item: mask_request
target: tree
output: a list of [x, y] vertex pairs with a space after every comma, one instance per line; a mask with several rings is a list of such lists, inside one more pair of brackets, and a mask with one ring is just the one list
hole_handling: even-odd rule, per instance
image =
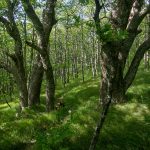
[[8, 34], [13, 38], [14, 42], [14, 53], [10, 53], [6, 52], [6, 55], [13, 61], [14, 65], [15, 66], [12, 66], [5, 62], [5, 60], [1, 62], [0, 67], [0, 68], [4, 68], [6, 70], [10, 73], [12, 73], [15, 79], [18, 86], [19, 91], [20, 95], [20, 100], [22, 109], [28, 106], [28, 96], [27, 83], [27, 79], [26, 77], [24, 64], [23, 59], [23, 52], [21, 36], [15, 20], [14, 14], [14, 10], [16, 6], [19, 3], [13, 3], [9, 0], [6, 1], [7, 11], [7, 15], [5, 16], [0, 16], [0, 22], [3, 23], [6, 29]]
[[43, 67], [46, 77], [47, 84], [46, 91], [46, 103], [47, 111], [53, 110], [54, 108], [54, 104], [55, 86], [53, 72], [52, 66], [49, 57], [49, 39], [50, 33], [54, 24], [56, 23], [55, 14], [55, 6], [56, 0], [47, 0], [46, 2], [45, 9], [43, 9], [42, 18], [42, 23], [39, 18], [35, 12], [29, 0], [21, 0], [22, 4], [27, 15], [29, 17], [33, 24], [37, 33], [38, 37], [38, 45], [34, 45], [34, 43], [30, 43], [29, 41], [26, 41], [27, 44], [37, 50], [40, 55]]
[[89, 150], [94, 150], [96, 146], [97, 141], [108, 111], [110, 105], [112, 101], [117, 103], [125, 101], [125, 95], [128, 89], [132, 83], [135, 77], [140, 63], [146, 51], [150, 50], [150, 33], [147, 38], [144, 42], [140, 44], [136, 51], [132, 61], [126, 73], [125, 72], [125, 68], [127, 60], [129, 54], [132, 49], [132, 46], [136, 38], [142, 31], [139, 27], [141, 23], [144, 19], [149, 12], [150, 14], [150, 6], [143, 0], [118, 0], [113, 3], [111, 13], [110, 20], [109, 24], [106, 24], [102, 29], [101, 22], [99, 16], [100, 12], [104, 5], [105, 4], [100, 4], [100, 0], [95, 0], [96, 9], [95, 10], [94, 18], [98, 36], [102, 43], [102, 47], [100, 57], [101, 55], [101, 91], [100, 89], [101, 100], [103, 105], [101, 114], [90, 146]]
[[[100, 9], [104, 6], [100, 5], [99, 0], [95, 0], [96, 8], [94, 18], [97, 30], [97, 33], [102, 42], [101, 59], [101, 71], [102, 69], [101, 78], [102, 78], [101, 85], [101, 98], [104, 104], [107, 102], [107, 96], [108, 84], [110, 84], [110, 91], [112, 91], [112, 98], [114, 102], [121, 102], [125, 100], [125, 94], [132, 83], [134, 79], [138, 69], [139, 64], [143, 57], [145, 52], [150, 49], [150, 34], [144, 42], [140, 44], [131, 63], [127, 72], [125, 74], [125, 67], [127, 59], [129, 54], [132, 49], [132, 45], [136, 38], [142, 31], [139, 27], [141, 23], [146, 16], [150, 11], [150, 6], [143, 0], [127, 1], [123, 0], [119, 0], [113, 3], [111, 13], [110, 20], [109, 24], [106, 24], [104, 33], [100, 23], [101, 23], [99, 17]], [[105, 82], [109, 80], [109, 83]], [[144, 6], [145, 3], [145, 8]]]

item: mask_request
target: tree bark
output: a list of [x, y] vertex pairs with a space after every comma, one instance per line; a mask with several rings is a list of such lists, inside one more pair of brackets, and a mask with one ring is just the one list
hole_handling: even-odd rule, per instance
[[[28, 106], [28, 95], [27, 84], [27, 80], [25, 70], [23, 54], [22, 39], [21, 41], [20, 33], [15, 21], [14, 14], [14, 3], [13, 3], [9, 0], [6, 1], [8, 10], [7, 16], [8, 20], [4, 17], [0, 16], [0, 22], [2, 22], [5, 26], [8, 33], [13, 39], [15, 43], [14, 46], [14, 54], [11, 54], [7, 53], [8, 56], [13, 60], [15, 68], [12, 70], [16, 70], [12, 72], [17, 83], [19, 91], [20, 99], [21, 108], [23, 109]], [[8, 69], [7, 67], [6, 69]]]
[[[117, 29], [118, 30], [126, 31], [129, 35], [123, 39], [115, 39], [114, 35], [111, 39], [104, 39], [105, 35], [101, 29], [101, 24], [99, 16], [103, 5], [100, 5], [100, 0], [95, 0], [96, 7], [94, 17], [97, 32], [99, 38], [102, 42], [102, 48], [100, 56], [101, 56], [101, 87], [100, 92], [102, 104], [105, 113], [106, 115], [108, 110], [111, 102], [112, 101], [116, 102], [120, 102], [124, 101], [124, 97], [127, 90], [132, 83], [134, 79], [139, 65], [142, 58], [144, 54], [150, 47], [150, 37], [140, 45], [134, 57], [125, 77], [123, 75], [125, 67], [126, 62], [130, 51], [131, 51], [131, 47], [134, 41], [137, 36], [141, 31], [138, 30], [138, 27], [144, 18], [150, 11], [150, 5], [143, 9], [142, 10], [143, 3], [144, 5], [144, 0], [139, 1], [137, 0], [115, 0], [114, 7], [111, 13], [111, 28], [115, 33]], [[96, 131], [94, 132], [94, 136], [90, 146], [90, 150], [94, 150], [95, 149], [102, 126], [106, 118], [102, 116], [99, 120]], [[110, 101], [108, 100], [108, 96], [110, 96], [112, 100]], [[111, 91], [111, 94], [108, 93]]]
[[32, 68], [31, 76], [29, 82], [29, 86], [28, 90], [29, 94], [29, 107], [33, 107], [32, 106], [40, 104], [40, 96], [42, 81], [44, 72], [41, 60], [39, 53], [36, 57], [36, 59], [33, 65], [33, 70]]
[[42, 62], [43, 67], [46, 77], [46, 105], [47, 111], [50, 111], [54, 109], [54, 103], [55, 87], [53, 73], [53, 71], [49, 56], [48, 48], [49, 38], [52, 28], [56, 23], [55, 14], [55, 6], [56, 0], [47, 0], [46, 3], [45, 9], [43, 9], [42, 19], [42, 23], [39, 18], [35, 12], [29, 0], [21, 0], [21, 1], [23, 5], [24, 9], [28, 16], [31, 20], [36, 30], [38, 37], [38, 45], [34, 45], [33, 43], [28, 42], [28, 45], [32, 46], [33, 48], [39, 52]]
[[150, 48], [150, 36], [148, 39], [141, 44], [136, 52], [134, 57], [128, 70], [128, 72], [127, 72], [125, 77], [124, 78], [125, 86], [125, 90], [126, 92], [128, 88], [129, 88], [133, 81], [136, 75], [138, 68], [143, 57], [146, 51], [148, 51]]
[[[107, 82], [107, 80], [112, 82], [110, 87], [111, 89], [112, 98], [112, 102], [116, 103], [119, 102], [123, 102], [125, 99], [124, 83], [123, 78], [123, 73], [122, 66], [123, 68], [122, 61], [119, 57], [120, 52], [118, 52], [118, 48], [120, 48], [119, 44], [115, 45], [112, 44], [114, 43], [109, 42], [111, 43], [106, 43], [106, 44], [102, 46], [101, 54], [100, 62], [101, 60], [101, 87], [100, 92], [102, 103], [103, 104], [107, 103], [107, 98], [108, 92], [107, 94], [108, 84], [111, 84]], [[108, 72], [111, 75], [107, 76]], [[110, 48], [111, 46], [111, 50]]]
[[97, 33], [99, 37], [102, 42], [101, 61], [101, 71], [102, 69], [101, 78], [102, 78], [101, 85], [101, 91], [100, 89], [101, 97], [102, 101], [104, 102], [106, 98], [107, 92], [106, 90], [108, 86], [106, 80], [106, 75], [108, 72], [108, 68], [111, 68], [110, 75], [112, 79], [112, 101], [115, 102], [123, 102], [125, 99], [125, 94], [127, 90], [132, 83], [134, 79], [140, 62], [143, 57], [144, 53], [147, 51], [150, 46], [147, 41], [149, 41], [149, 39], [148, 39], [139, 47], [128, 71], [124, 78], [124, 76], [123, 75], [127, 59], [133, 43], [138, 34], [141, 32], [138, 28], [138, 27], [144, 18], [148, 13], [150, 10], [150, 6], [147, 7], [143, 9], [142, 8], [144, 1], [136, 1], [138, 0], [132, 1], [127, 1], [127, 3], [124, 2], [126, 1], [116, 1], [115, 7], [113, 9], [111, 13], [111, 20], [112, 30], [116, 31], [117, 29], [120, 30], [128, 32], [128, 36], [126, 38], [122, 39], [113, 39], [108, 40], [103, 38], [103, 34], [101, 31], [100, 21], [99, 16], [100, 11], [102, 7], [99, 2], [98, 0], [95, 0], [96, 8], [94, 18], [96, 25]]

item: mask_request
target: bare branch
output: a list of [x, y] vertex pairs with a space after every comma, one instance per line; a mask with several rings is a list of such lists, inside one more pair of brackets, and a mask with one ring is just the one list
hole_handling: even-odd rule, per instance
[[143, 4], [143, 3], [140, 2], [136, 0], [135, 1], [133, 4], [130, 14], [128, 21], [127, 27], [126, 28], [128, 32], [136, 32], [138, 27], [143, 20], [144, 18], [147, 14], [148, 13], [150, 12], [150, 6], [148, 6], [142, 10], [141, 9], [141, 8]]
[[12, 31], [12, 27], [10, 23], [7, 19], [2, 16], [0, 16], [0, 22], [4, 24], [8, 33], [11, 37], [13, 36]]
[[125, 91], [129, 88], [132, 83], [133, 79], [134, 79], [136, 74], [141, 61], [146, 51], [148, 51], [150, 48], [150, 36], [148, 39], [141, 44], [138, 48], [132, 61], [127, 73], [126, 74], [124, 78], [125, 86]]
[[142, 18], [144, 18], [149, 12], [150, 14], [150, 5], [149, 5], [146, 7], [141, 11], [139, 16]]
[[99, 0], [95, 0], [95, 3], [96, 7], [93, 19], [96, 21], [94, 22], [100, 22], [100, 20], [99, 16], [101, 8]]
[[14, 19], [13, 11], [14, 7], [13, 2], [12, 4], [10, 0], [6, 0], [7, 4], [8, 12], [7, 10], [7, 15], [8, 21], [5, 17], [1, 16], [0, 17], [0, 22], [2, 22], [5, 26], [8, 33], [15, 41], [19, 41], [20, 44], [21, 42], [21, 40], [19, 30]]
[[101, 32], [100, 27], [100, 20], [99, 16], [100, 12], [104, 5], [104, 2], [101, 6], [100, 3], [100, 1], [99, 0], [95, 0], [95, 4], [96, 6], [94, 16], [93, 18], [95, 22], [97, 33], [99, 36], [100, 37], [101, 35], [100, 30]]
[[26, 12], [28, 16], [31, 20], [36, 30], [40, 36], [42, 36], [44, 32], [43, 24], [41, 22], [39, 18], [35, 12], [29, 0], [21, 0], [23, 6], [25, 11]]

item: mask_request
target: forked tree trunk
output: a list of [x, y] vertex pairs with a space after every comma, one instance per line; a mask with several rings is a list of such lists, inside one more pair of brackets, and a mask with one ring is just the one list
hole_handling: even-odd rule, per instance
[[[95, 0], [96, 9], [95, 10], [94, 18], [98, 36], [102, 42], [101, 59], [101, 75], [102, 79], [101, 84], [101, 97], [103, 105], [103, 110], [106, 110], [101, 113], [101, 117], [99, 119], [89, 150], [94, 150], [98, 141], [99, 133], [100, 133], [106, 117], [111, 101], [120, 102], [124, 101], [125, 93], [132, 83], [134, 79], [138, 69], [140, 63], [143, 57], [145, 52], [150, 48], [150, 33], [148, 37], [138, 48], [126, 74], [124, 78], [123, 74], [124, 70], [127, 59], [133, 43], [137, 35], [141, 32], [138, 28], [142, 21], [145, 17], [150, 11], [150, 4], [143, 9], [142, 8], [145, 1], [143, 0], [118, 0], [114, 3], [114, 7], [111, 13], [111, 20], [110, 24], [115, 34], [117, 30], [125, 31], [128, 33], [127, 37], [123, 39], [118, 36], [116, 40], [114, 34], [111, 35], [113, 39], [104, 39], [105, 35], [101, 29], [100, 20], [99, 15], [100, 17], [100, 12], [103, 7], [99, 0]], [[111, 98], [108, 101], [108, 95]], [[105, 118], [104, 116], [105, 113]]]
[[10, 66], [7, 67], [8, 70], [11, 70], [8, 68], [12, 68], [12, 74], [13, 74], [18, 86], [20, 98], [20, 102], [21, 106], [22, 109], [28, 106], [28, 97], [27, 84], [27, 80], [25, 70], [23, 54], [22, 41], [19, 30], [15, 21], [14, 12], [14, 3], [9, 0], [6, 1], [7, 7], [7, 16], [0, 16], [0, 22], [1, 22], [5, 25], [7, 32], [13, 39], [15, 44], [14, 49], [14, 53], [9, 53], [6, 52], [8, 56], [12, 59], [14, 63], [14, 67]]
[[33, 43], [27, 42], [29, 46], [33, 47], [33, 48], [39, 52], [42, 61], [42, 65], [46, 76], [46, 103], [47, 111], [50, 111], [54, 109], [54, 103], [55, 87], [53, 73], [53, 71], [49, 56], [48, 48], [49, 38], [52, 28], [56, 23], [55, 14], [55, 6], [56, 0], [47, 0], [46, 3], [44, 10], [43, 8], [42, 19], [42, 23], [39, 17], [37, 15], [32, 6], [32, 5], [29, 0], [28, 1], [22, 0], [21, 1], [23, 5], [24, 9], [28, 16], [31, 20], [35, 28], [39, 39], [38, 40], [38, 44], [36, 45]]

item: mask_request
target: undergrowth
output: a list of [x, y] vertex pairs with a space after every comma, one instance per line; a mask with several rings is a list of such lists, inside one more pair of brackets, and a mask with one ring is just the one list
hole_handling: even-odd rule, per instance
[[[62, 97], [66, 106], [62, 108], [56, 111], [56, 110], [50, 113], [46, 113], [44, 106], [42, 103], [37, 109], [27, 109], [23, 112], [21, 114], [17, 112], [18, 100], [10, 102], [11, 108], [9, 108], [7, 104], [3, 103], [0, 104], [0, 150], [43, 150], [87, 150], [89, 146], [92, 135], [95, 128], [98, 117], [100, 111], [98, 106], [99, 102], [99, 79], [89, 80], [83, 83], [79, 81], [73, 82], [64, 89], [61, 86], [57, 87], [57, 98]], [[142, 73], [140, 71], [137, 76], [135, 81], [127, 93], [128, 101], [127, 103], [112, 105], [110, 109], [99, 141], [97, 146], [97, 150], [149, 150], [150, 144], [150, 100], [149, 102], [150, 94], [150, 79], [149, 72]], [[41, 98], [43, 103], [45, 96], [42, 94]]]

